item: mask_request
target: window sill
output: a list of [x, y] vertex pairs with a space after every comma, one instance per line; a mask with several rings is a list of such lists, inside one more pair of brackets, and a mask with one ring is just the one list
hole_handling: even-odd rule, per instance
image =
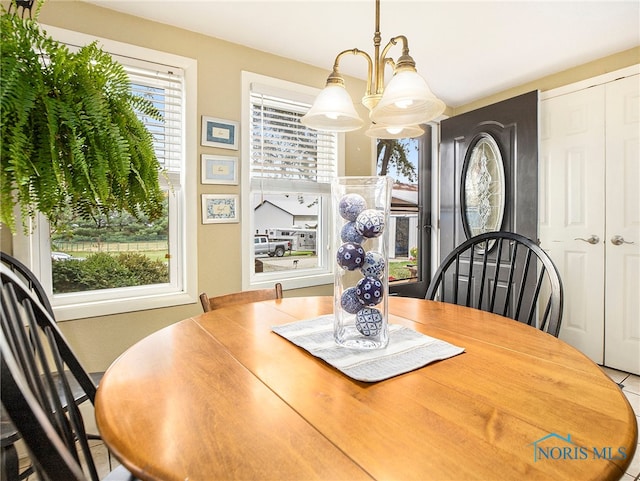
[[53, 303], [54, 312], [57, 322], [66, 321], [94, 317], [146, 310], [170, 307], [189, 304], [194, 304], [198, 302], [197, 298], [190, 294], [185, 292], [172, 292], [174, 293], [148, 294], [147, 295], [141, 294], [132, 296], [99, 300], [91, 299], [78, 300], [78, 302], [69, 302], [70, 298], [63, 304], [53, 296]]
[[298, 275], [295, 277], [283, 277], [282, 273], [276, 273], [279, 275], [262, 275], [257, 279], [254, 277], [249, 285], [244, 288], [247, 289], [252, 289], [271, 288], [276, 282], [280, 282], [285, 290], [313, 287], [330, 284], [333, 284], [334, 280], [334, 276], [332, 273], [328, 273], [303, 275]]

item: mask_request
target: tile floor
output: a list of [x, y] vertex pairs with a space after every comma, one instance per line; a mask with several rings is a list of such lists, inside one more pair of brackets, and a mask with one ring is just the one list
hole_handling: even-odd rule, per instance
[[[640, 376], [635, 375], [605, 367], [602, 367], [603, 371], [615, 382], [621, 387], [623, 392], [629, 401], [635, 412], [638, 424], [640, 427]], [[92, 441], [92, 451], [100, 478], [104, 477], [120, 463], [114, 458], [108, 456], [106, 448], [103, 443], [96, 441]], [[636, 449], [635, 455], [627, 471], [620, 481], [640, 481], [640, 442]], [[33, 475], [26, 479], [29, 481], [37, 481], [37, 477]]]
[[[640, 428], [640, 376], [635, 375], [605, 367], [602, 367], [603, 371], [615, 382], [621, 387], [623, 392], [629, 401], [636, 415], [636, 420]], [[621, 481], [636, 481], [640, 480], [640, 442], [638, 443], [634, 457], [631, 462], [626, 473], [621, 479]]]

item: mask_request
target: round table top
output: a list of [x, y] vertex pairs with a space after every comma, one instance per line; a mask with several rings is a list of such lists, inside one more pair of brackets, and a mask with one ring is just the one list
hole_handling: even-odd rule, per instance
[[283, 479], [401, 479], [432, 480], [493, 479], [613, 480], [621, 478], [637, 446], [637, 425], [635, 415], [622, 391], [586, 356], [557, 338], [507, 318], [451, 304], [407, 298], [389, 297], [389, 321], [465, 348], [465, 353], [377, 383], [357, 382], [270, 330], [273, 326], [332, 313], [332, 297], [302, 297], [230, 306], [175, 323], [139, 341], [114, 362], [100, 383], [96, 403], [96, 419], [103, 439], [112, 452], [133, 474], [143, 480]]

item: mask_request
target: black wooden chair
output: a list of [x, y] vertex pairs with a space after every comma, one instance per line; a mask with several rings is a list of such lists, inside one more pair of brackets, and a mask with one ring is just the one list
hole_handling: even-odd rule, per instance
[[426, 299], [452, 303], [491, 312], [523, 322], [557, 337], [560, 329], [563, 309], [563, 287], [557, 268], [547, 254], [533, 241], [519, 234], [508, 232], [487, 232], [468, 239], [447, 256], [436, 272], [427, 290]]
[[[89, 441], [70, 381], [72, 378], [92, 403], [95, 398], [96, 386], [89, 374], [84, 370], [50, 314], [30, 287], [5, 265], [0, 264], [1, 300], [1, 323], [0, 344], [2, 357], [1, 388], [0, 395], [4, 409], [27, 446], [33, 466], [40, 479], [63, 480], [89, 479], [97, 481], [98, 477], [89, 446]], [[111, 480], [120, 479], [124, 480], [135, 479], [122, 466], [105, 478]]]
[[20, 261], [14, 257], [4, 252], [0, 252], [0, 261], [8, 267], [13, 272], [20, 277], [23, 282], [34, 292], [42, 305], [53, 318], [54, 315], [53, 309], [43, 287], [31, 270]]
[[[4, 252], [0, 252], [0, 261], [22, 280], [25, 285], [34, 293], [41, 304], [46, 310], [53, 320], [55, 319], [54, 312], [48, 297], [43, 287], [32, 271], [16, 258]], [[70, 383], [76, 404], [79, 404], [88, 400], [94, 403], [96, 393], [95, 388], [88, 391], [79, 386], [75, 378], [71, 377], [68, 382]], [[91, 372], [88, 374], [96, 387], [104, 375], [104, 371], [98, 371], [96, 372]], [[89, 438], [99, 439], [99, 437], [90, 434]]]
[[[26, 479], [33, 471], [33, 467], [29, 467], [18, 473], [18, 461], [15, 443], [20, 439], [20, 435], [9, 419], [3, 406], [0, 412], [0, 442], [2, 457], [2, 478], [11, 481]], [[19, 260], [4, 252], [0, 252], [0, 261], [19, 277], [34, 294], [52, 318], [54, 318], [53, 308], [43, 287], [31, 270]], [[68, 379], [76, 404], [80, 404], [88, 400], [93, 404], [95, 397], [95, 390], [85, 391], [71, 375]], [[103, 372], [89, 372], [94, 385], [98, 385], [104, 374]], [[61, 395], [63, 388], [59, 381], [57, 372], [54, 377]], [[92, 433], [87, 433], [88, 439], [100, 439], [99, 435]]]

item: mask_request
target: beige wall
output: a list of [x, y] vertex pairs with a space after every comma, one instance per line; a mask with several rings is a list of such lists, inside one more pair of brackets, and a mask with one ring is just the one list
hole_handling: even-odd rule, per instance
[[[190, 32], [139, 19], [96, 7], [82, 2], [50, 2], [43, 7], [40, 18], [42, 23], [197, 59], [198, 63], [198, 116], [207, 115], [240, 120], [240, 72], [244, 70], [322, 88], [328, 71]], [[88, 370], [103, 370], [125, 349], [146, 335], [181, 319], [201, 313], [199, 304], [62, 322], [61, 327]], [[241, 290], [240, 255], [240, 224], [205, 226], [199, 224], [194, 234], [198, 237], [199, 290], [205, 290], [211, 295]], [[548, 77], [456, 109], [448, 109], [448, 113], [457, 114], [538, 88], [544, 90], [580, 80], [638, 62], [640, 55], [637, 48], [632, 50]], [[346, 175], [368, 175], [372, 174], [371, 141], [359, 131], [346, 136]], [[286, 292], [285, 296], [328, 294], [332, 293], [332, 285]], [[350, 79], [346, 81], [353, 98], [359, 98], [365, 87], [364, 81]], [[239, 192], [239, 186], [224, 186], [214, 190], [223, 193]], [[198, 184], [198, 194], [215, 192], [210, 187]], [[198, 147], [198, 153], [226, 153], [215, 149]], [[1, 234], [3, 249], [11, 244], [4, 230]], [[211, 255], [213, 245], [226, 255]], [[367, 114], [362, 107], [363, 117]]]

